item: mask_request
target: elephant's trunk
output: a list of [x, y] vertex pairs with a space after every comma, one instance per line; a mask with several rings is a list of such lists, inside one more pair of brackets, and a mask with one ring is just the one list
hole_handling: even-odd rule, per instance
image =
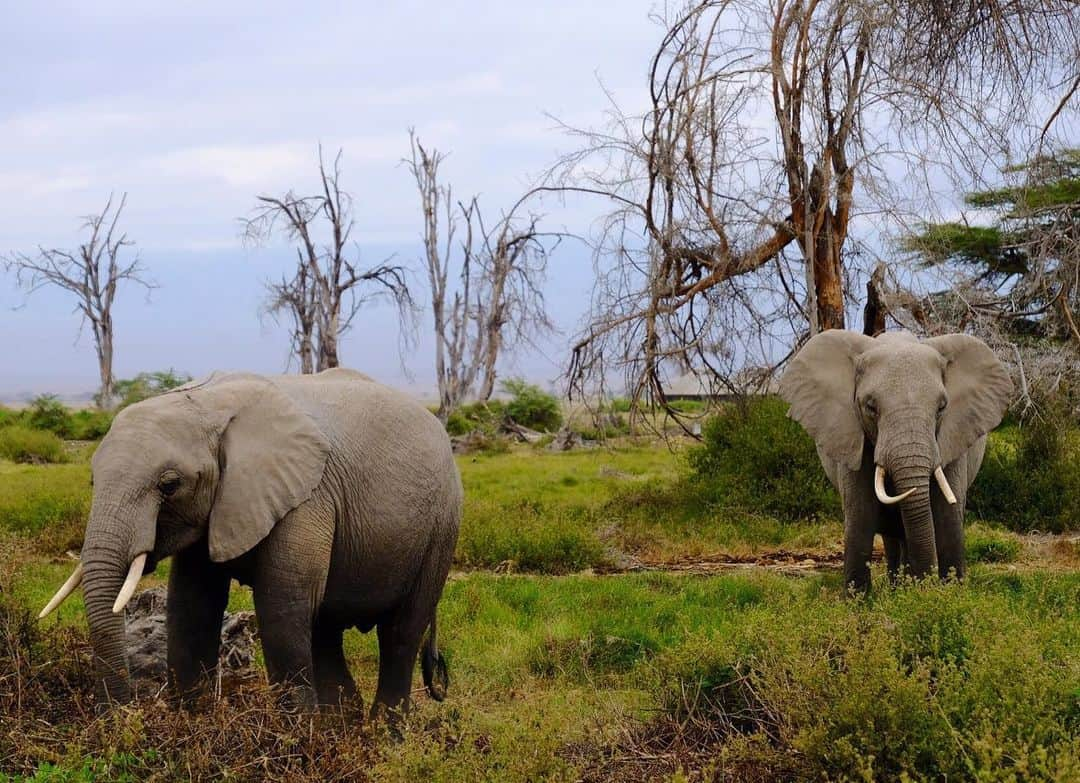
[[933, 420], [929, 421], [917, 413], [912, 413], [891, 422], [880, 430], [886, 437], [879, 437], [875, 460], [879, 466], [883, 466], [891, 481], [900, 506], [906, 546], [909, 573], [918, 578], [936, 572], [937, 558], [934, 522], [930, 498], [930, 482], [932, 473], [940, 464]]
[[139, 554], [152, 550], [158, 503], [157, 497], [115, 502], [95, 498], [82, 551], [83, 590], [95, 666], [98, 697], [102, 702], [128, 702], [132, 696], [125, 650], [125, 626], [123, 609], [114, 612], [114, 606], [130, 574], [132, 562]]

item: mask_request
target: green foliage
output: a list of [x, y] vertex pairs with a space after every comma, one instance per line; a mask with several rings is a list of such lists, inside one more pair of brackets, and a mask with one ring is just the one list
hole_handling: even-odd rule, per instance
[[[1062, 780], [1080, 774], [1080, 741], [1071, 711], [1080, 665], [1071, 650], [1076, 641], [1077, 607], [1038, 608], [1038, 591], [1049, 588], [1080, 599], [1080, 583], [1074, 576], [1058, 582], [1041, 577], [1021, 583], [1020, 589], [1033, 603], [1015, 601], [1007, 585], [924, 585], [883, 592], [872, 601], [834, 602], [805, 594], [744, 617], [728, 634], [704, 634], [660, 655], [658, 665], [664, 673], [663, 705], [677, 722], [707, 721], [759, 742], [726, 741], [713, 754], [724, 759], [753, 747], [757, 762], [787, 780]], [[776, 737], [782, 740], [781, 755], [769, 750]]]
[[1068, 415], [1048, 410], [1042, 418], [1033, 419], [1021, 427], [1005, 427], [992, 434], [982, 466], [970, 493], [968, 509], [977, 517], [993, 521], [1014, 531], [1062, 532], [1080, 527], [1080, 434]]
[[506, 414], [519, 425], [543, 432], [558, 430], [563, 418], [561, 408], [558, 399], [535, 385], [530, 384], [519, 378], [512, 378], [502, 382], [502, 389], [513, 397], [506, 405]]
[[695, 477], [716, 504], [749, 512], [777, 516], [781, 521], [825, 517], [837, 517], [840, 513], [839, 499], [823, 471], [813, 442], [800, 425], [787, 417], [787, 405], [777, 397], [750, 398], [742, 405], [727, 405], [705, 423], [702, 434], [702, 444], [689, 452], [689, 463]]
[[506, 417], [506, 406], [501, 400], [490, 400], [483, 402], [478, 402], [459, 406], [449, 415], [446, 425], [447, 432], [453, 436], [461, 436], [477, 430], [489, 435], [493, 435], [497, 433], [499, 426]]
[[180, 386], [191, 381], [192, 377], [185, 373], [179, 373], [170, 367], [170, 370], [138, 373], [134, 378], [117, 381], [115, 385], [115, 393], [119, 400], [119, 409]]
[[1022, 543], [1015, 535], [977, 523], [967, 527], [965, 536], [966, 558], [969, 563], [1008, 563], [1018, 560], [1022, 549]]
[[26, 425], [35, 429], [49, 431], [61, 437], [68, 437], [71, 430], [71, 414], [55, 395], [43, 394], [33, 399], [25, 414], [24, 419]]
[[111, 411], [95, 409], [82, 409], [71, 412], [68, 419], [68, 430], [66, 436], [75, 440], [100, 440], [109, 431], [114, 415]]
[[67, 460], [63, 442], [59, 437], [50, 432], [18, 425], [10, 425], [0, 429], [0, 457], [17, 463], [61, 463]]

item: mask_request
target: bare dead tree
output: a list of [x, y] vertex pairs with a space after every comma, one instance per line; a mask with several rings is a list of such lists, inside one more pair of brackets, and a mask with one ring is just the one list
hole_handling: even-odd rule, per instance
[[362, 307], [376, 297], [389, 298], [397, 307], [402, 325], [409, 319], [413, 306], [405, 268], [387, 261], [364, 270], [357, 261], [358, 249], [349, 247], [355, 225], [352, 197], [340, 185], [342, 152], [338, 151], [331, 168], [326, 166], [320, 146], [319, 151], [319, 193], [302, 196], [291, 190], [281, 196], [259, 195], [254, 213], [242, 221], [244, 237], [251, 242], [264, 242], [278, 230], [297, 246], [297, 265], [293, 277], [268, 285], [267, 311], [276, 314], [288, 312], [294, 324], [292, 348], [300, 360], [302, 372], [318, 371], [339, 366], [339, 340], [351, 327]]
[[304, 262], [302, 254], [298, 252], [298, 262], [292, 276], [282, 275], [280, 282], [266, 282], [267, 297], [264, 306], [265, 311], [276, 319], [288, 318], [291, 325], [291, 353], [297, 358], [302, 375], [315, 373], [315, 340], [318, 311], [318, 301], [315, 288], [311, 285], [309, 265]]
[[14, 252], [5, 261], [6, 269], [15, 272], [18, 284], [29, 294], [47, 286], [53, 286], [73, 294], [77, 301], [76, 310], [82, 317], [82, 324], [89, 324], [92, 333], [99, 366], [100, 387], [97, 397], [99, 406], [108, 407], [112, 404], [115, 385], [113, 370], [115, 329], [113, 317], [113, 308], [120, 285], [125, 281], [141, 286], [148, 291], [158, 286], [145, 277], [145, 270], [137, 253], [126, 259], [122, 258], [126, 249], [134, 246], [134, 242], [117, 228], [126, 201], [126, 192], [115, 206], [112, 195], [99, 213], [84, 216], [82, 228], [90, 236], [74, 251], [39, 246], [35, 253]]
[[613, 102], [607, 130], [565, 128], [581, 146], [552, 169], [548, 190], [602, 196], [612, 207], [593, 240], [598, 279], [591, 320], [574, 347], [569, 374], [572, 390], [580, 393], [620, 371], [632, 399], [664, 402], [664, 383], [670, 371], [703, 373], [714, 386], [731, 387], [739, 370], [748, 365], [776, 366], [788, 357], [801, 336], [845, 325], [868, 242], [850, 236], [856, 211], [889, 219], [905, 207], [894, 183], [899, 169], [926, 187], [929, 168], [961, 166], [974, 170], [1009, 146], [1015, 126], [1034, 126], [1032, 96], [1058, 83], [1061, 73], [1073, 70], [1080, 28], [1076, 6], [1064, 0], [979, 0], [946, 6], [926, 0], [701, 0], [661, 18], [666, 31], [649, 67], [649, 106], [642, 115], [630, 115]]
[[[435, 149], [426, 149], [414, 133], [410, 133], [411, 157], [405, 161], [417, 185], [423, 217], [424, 260], [431, 292], [436, 349], [435, 361], [440, 400], [438, 415], [444, 422], [454, 408], [475, 392], [479, 400], [488, 400], [494, 391], [499, 359], [507, 349], [553, 329], [546, 312], [541, 285], [549, 251], [560, 236], [538, 231], [539, 216], [531, 214], [520, 220], [517, 215], [531, 194], [521, 197], [512, 209], [491, 226], [485, 224], [477, 198], [455, 203], [450, 185], [440, 184], [439, 168], [446, 156]], [[451, 270], [457, 268], [457, 287], [452, 286]]]

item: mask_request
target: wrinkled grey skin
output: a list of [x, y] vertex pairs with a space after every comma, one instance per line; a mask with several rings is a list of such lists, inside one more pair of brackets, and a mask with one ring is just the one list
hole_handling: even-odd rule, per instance
[[[780, 395], [791, 404], [789, 415], [803, 425], [814, 439], [827, 475], [841, 496], [844, 513], [844, 568], [847, 585], [864, 592], [870, 584], [869, 564], [875, 532], [883, 536], [889, 573], [894, 580], [901, 566], [917, 578], [937, 571], [941, 577], [965, 576], [963, 519], [967, 493], [982, 463], [987, 433], [999, 423], [1012, 395], [1012, 384], [1004, 367], [979, 339], [957, 333], [920, 341], [907, 332], [887, 333], [874, 339], [854, 332], [830, 330], [813, 337], [795, 356], [781, 380]], [[874, 492], [875, 465], [886, 468], [886, 490], [893, 496], [915, 489], [908, 498], [893, 506], [880, 504]], [[958, 501], [950, 506], [931, 474], [940, 464]]]
[[428, 689], [438, 698], [445, 687], [445, 668], [435, 643], [435, 612], [451, 563], [461, 515], [462, 489], [447, 435], [435, 417], [412, 400], [360, 374], [339, 368], [312, 376], [220, 375], [132, 406], [120, 413], [93, 458], [94, 497], [82, 554], [85, 602], [101, 690], [110, 701], [125, 702], [131, 695], [123, 643], [124, 621], [111, 609], [133, 557], [148, 551], [147, 570], [172, 555], [167, 615], [170, 680], [181, 695], [197, 690], [217, 667], [219, 635], [231, 578], [251, 586], [270, 681], [286, 684], [293, 701], [302, 706], [334, 703], [356, 692], [341, 649], [344, 629], [378, 630], [380, 658], [375, 711], [405, 709], [421, 639], [428, 632], [422, 661]]

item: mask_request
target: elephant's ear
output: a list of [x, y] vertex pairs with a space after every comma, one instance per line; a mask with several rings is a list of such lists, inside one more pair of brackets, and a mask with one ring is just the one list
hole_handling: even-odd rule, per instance
[[862, 459], [864, 433], [855, 402], [855, 363], [858, 356], [875, 344], [873, 338], [847, 330], [827, 330], [813, 337], [791, 361], [781, 380], [779, 390], [781, 397], [790, 404], [789, 416], [799, 422], [813, 438], [822, 452], [852, 471], [859, 469]]
[[1013, 385], [1008, 372], [990, 349], [980, 339], [964, 334], [952, 334], [928, 339], [924, 343], [939, 351], [947, 361], [944, 378], [948, 402], [939, 427], [938, 442], [942, 463], [947, 465], [961, 456], [977, 439], [990, 431], [1000, 423], [1012, 397]]
[[242, 377], [222, 382], [203, 393], [225, 416], [225, 425], [219, 441], [219, 459], [221, 471], [217, 493], [210, 516], [208, 540], [211, 559], [220, 562], [238, 557], [258, 544], [285, 515], [310, 498], [322, 478], [330, 448], [328, 441], [310, 416], [281, 391], [265, 380]]

